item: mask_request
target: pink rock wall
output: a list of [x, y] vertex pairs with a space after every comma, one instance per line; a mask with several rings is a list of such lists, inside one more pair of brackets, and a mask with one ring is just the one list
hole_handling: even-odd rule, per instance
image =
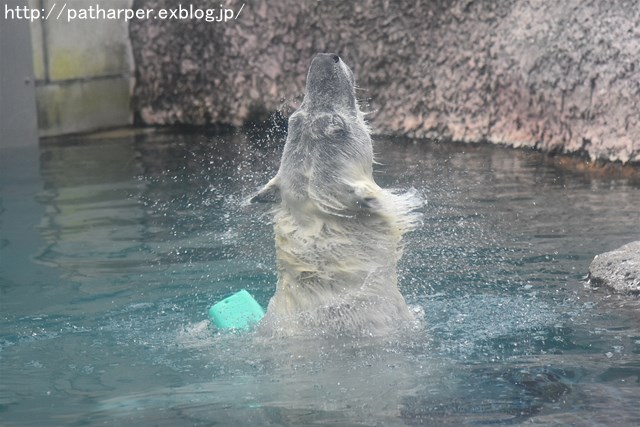
[[[640, 163], [640, 8], [635, 0], [567, 0], [441, 1], [397, 0], [335, 1], [249, 0], [224, 3], [237, 11], [245, 3], [239, 19], [223, 23], [170, 20], [132, 21], [130, 31], [136, 66], [134, 108], [141, 123], [157, 125], [178, 124], [205, 125], [215, 123], [240, 125], [278, 110], [286, 116], [301, 102], [308, 65], [315, 52], [339, 53], [355, 72], [362, 104], [376, 133], [469, 141], [486, 141], [518, 147], [532, 147], [554, 153], [583, 153], [594, 159]], [[175, 0], [134, 0], [134, 6], [148, 8], [177, 7]], [[213, 7], [208, 0], [191, 0], [193, 7]]]

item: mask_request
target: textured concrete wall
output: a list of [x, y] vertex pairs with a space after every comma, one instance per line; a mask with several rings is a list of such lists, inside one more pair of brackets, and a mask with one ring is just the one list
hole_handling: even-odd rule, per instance
[[[355, 71], [361, 89], [359, 93], [375, 132], [471, 141], [485, 140], [512, 145], [534, 147], [551, 152], [581, 152], [598, 159], [640, 162], [640, 8], [635, 0], [568, 0], [561, 2], [541, 0], [468, 1], [373, 0], [352, 2], [332, 1], [315, 2], [250, 0], [224, 3], [237, 11], [246, 2], [239, 19], [224, 23], [209, 23], [190, 20], [156, 20], [131, 22], [130, 30], [136, 66], [134, 109], [142, 122], [150, 124], [193, 124], [226, 123], [238, 125], [276, 109], [286, 115], [300, 103], [307, 66], [316, 51], [338, 52]], [[133, 0], [136, 7], [175, 7], [176, 2], [161, 0]], [[204, 0], [192, 0], [191, 5], [205, 8], [212, 4]]]
[[125, 8], [131, 5], [132, 0], [112, 0], [108, 2], [81, 0], [67, 0], [63, 2], [52, 0], [28, 0], [29, 7], [47, 11], [53, 10], [50, 19], [34, 20], [31, 24], [33, 46], [34, 72], [37, 89], [38, 121], [41, 137], [87, 131], [131, 124], [132, 116], [130, 104], [133, 66], [128, 35], [128, 25], [123, 20], [91, 19], [67, 21], [64, 11], [59, 19], [55, 18], [63, 7], [76, 10], [99, 4], [104, 8]]

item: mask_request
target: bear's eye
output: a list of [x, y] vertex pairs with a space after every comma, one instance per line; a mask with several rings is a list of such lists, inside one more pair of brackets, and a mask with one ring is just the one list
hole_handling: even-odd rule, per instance
[[334, 63], [338, 63], [340, 61], [340, 57], [337, 55], [333, 55], [332, 58], [334, 62]]

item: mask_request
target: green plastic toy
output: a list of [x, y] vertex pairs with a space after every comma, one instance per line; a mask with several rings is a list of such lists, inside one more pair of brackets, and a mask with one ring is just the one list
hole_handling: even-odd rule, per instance
[[224, 330], [247, 330], [261, 320], [265, 313], [259, 303], [244, 289], [213, 305], [209, 310], [209, 316], [214, 325], [219, 329]]

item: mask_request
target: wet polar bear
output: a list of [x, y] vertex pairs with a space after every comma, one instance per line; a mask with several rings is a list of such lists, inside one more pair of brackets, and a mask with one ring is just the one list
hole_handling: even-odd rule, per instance
[[411, 211], [421, 203], [413, 194], [398, 195], [382, 189], [375, 182], [372, 175], [373, 153], [370, 135], [356, 100], [354, 76], [349, 67], [336, 54], [320, 53], [315, 56], [308, 72], [303, 102], [289, 119], [288, 134], [278, 173], [250, 201], [255, 202], [279, 201], [274, 218], [278, 280], [275, 294], [259, 327], [262, 332], [271, 335], [307, 335], [311, 333], [334, 335], [379, 336], [388, 334], [414, 318], [398, 288], [396, 265], [402, 254], [401, 242], [403, 235], [419, 223], [419, 215]]

